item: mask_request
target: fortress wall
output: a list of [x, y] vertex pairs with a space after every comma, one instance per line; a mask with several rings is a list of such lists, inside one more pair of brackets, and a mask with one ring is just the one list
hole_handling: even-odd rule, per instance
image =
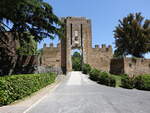
[[41, 65], [44, 66], [57, 67], [61, 67], [61, 48], [59, 43], [57, 46], [58, 47], [54, 47], [53, 43], [52, 42], [48, 48], [44, 43], [43, 51], [42, 52]]
[[136, 58], [123, 58], [119, 59], [112, 59], [111, 61], [110, 72], [114, 74], [121, 74], [125, 73], [123, 74], [128, 74], [130, 77], [144, 74], [150, 74], [150, 59]]
[[131, 76], [145, 74], [150, 74], [150, 59], [136, 58], [124, 58], [124, 72], [129, 75]]
[[84, 63], [90, 64], [91, 66], [101, 70], [104, 71], [110, 72], [116, 74], [121, 74], [125, 73], [130, 75], [130, 76], [142, 74], [146, 74], [150, 73], [150, 59], [138, 59], [134, 60], [130, 58], [115, 59], [111, 59], [113, 58], [113, 53], [112, 48], [113, 47], [104, 45], [104, 43], [100, 48], [99, 45], [95, 45], [94, 49], [93, 47], [92, 49], [92, 37], [91, 20], [87, 19], [83, 17], [68, 17], [64, 18], [61, 18], [61, 21], [64, 22], [65, 31], [64, 32], [64, 38], [62, 38], [61, 43], [56, 47], [52, 46], [54, 45], [52, 44], [48, 47], [44, 44], [43, 51], [41, 62], [42, 66], [60, 67], [67, 72], [72, 71], [72, 69], [71, 50], [76, 48], [80, 49], [82, 48], [83, 55], [83, 59]]
[[95, 48], [91, 48], [90, 54], [89, 58], [90, 58], [88, 62], [92, 67], [99, 69], [103, 71], [109, 72], [110, 68], [110, 62], [113, 55], [112, 48], [111, 46], [106, 47], [106, 45], [102, 45], [102, 47], [100, 47], [97, 45], [95, 45]]
[[110, 72], [111, 74], [115, 74], [119, 75], [120, 74], [124, 74], [124, 59], [120, 58], [122, 59], [118, 58], [113, 58], [112, 60], [111, 58], [110, 68]]

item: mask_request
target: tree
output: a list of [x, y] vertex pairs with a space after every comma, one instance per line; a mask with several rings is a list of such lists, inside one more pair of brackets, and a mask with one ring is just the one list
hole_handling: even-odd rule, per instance
[[82, 64], [82, 58], [80, 54], [81, 53], [75, 52], [72, 57], [72, 67], [74, 71], [81, 71], [81, 70], [82, 66], [81, 68]]
[[[52, 7], [48, 4], [40, 0], [1, 0], [0, 5], [0, 20], [1, 29], [4, 30], [4, 29], [6, 30], [9, 28], [5, 23], [4, 21], [7, 20], [7, 22], [11, 22], [12, 23], [12, 27], [9, 30], [9, 31], [14, 32], [21, 33], [21, 34], [27, 31], [28, 31], [32, 34], [31, 35], [35, 36], [35, 40], [40, 41], [44, 38], [48, 37], [53, 38], [54, 38], [54, 34], [60, 35], [61, 33], [60, 27], [55, 27], [57, 26], [61, 26], [61, 23], [57, 17], [53, 12], [53, 11]], [[22, 38], [24, 37], [22, 36], [18, 36]]]
[[19, 43], [19, 47], [17, 49], [17, 55], [37, 55], [38, 53], [37, 47], [37, 43], [34, 39], [34, 36], [33, 36], [28, 33], [26, 33], [26, 40], [21, 40]]
[[122, 56], [131, 55], [135, 57], [143, 57], [144, 54], [150, 51], [150, 20], [145, 20], [144, 22], [144, 17], [141, 16], [141, 13], [138, 13], [134, 14], [130, 14], [126, 17], [123, 18], [123, 20], [119, 20], [120, 23], [119, 24], [114, 31], [115, 45], [116, 45], [115, 56]]
[[[39, 42], [44, 39], [44, 38], [49, 37], [52, 39], [54, 38], [54, 35], [61, 35], [62, 28], [62, 24], [57, 16], [53, 13], [53, 9], [52, 8], [48, 3], [44, 2], [41, 0], [1, 0], [0, 3], [0, 51], [0, 58], [3, 62], [4, 61], [3, 59], [8, 62], [7, 66], [4, 66], [6, 69], [8, 65], [10, 69], [11, 68], [12, 68], [10, 73], [9, 71], [8, 74], [12, 74], [12, 70], [15, 66], [16, 62], [16, 47], [14, 42], [13, 47], [11, 43], [7, 43], [10, 42], [12, 42], [12, 40], [17, 41], [15, 40], [19, 40], [22, 44], [28, 40], [28, 37], [26, 37], [26, 32], [30, 33], [30, 34], [35, 37], [33, 38], [36, 42], [39, 41]], [[7, 37], [9, 36], [7, 34], [10, 34], [10, 32], [12, 36]], [[7, 57], [8, 59], [8, 60], [6, 59]]]

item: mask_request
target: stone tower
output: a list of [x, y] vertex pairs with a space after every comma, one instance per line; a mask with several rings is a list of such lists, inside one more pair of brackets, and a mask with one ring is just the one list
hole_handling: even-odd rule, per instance
[[64, 18], [60, 19], [65, 23], [65, 39], [63, 39], [61, 40], [62, 50], [62, 67], [66, 67], [66, 71], [68, 72], [72, 71], [72, 64], [71, 55], [72, 49], [79, 49], [81, 52], [83, 58], [83, 62], [86, 63], [88, 63], [90, 49], [92, 44], [91, 39], [92, 41], [91, 28], [91, 22], [90, 20], [83, 17], [78, 18], [76, 17], [66, 17], [68, 18]]
[[66, 18], [61, 18], [61, 20], [64, 24], [64, 28], [65, 28], [64, 32], [64, 36], [65, 37], [61, 38], [60, 43], [57, 47], [53, 47], [52, 43], [50, 46], [51, 47], [46, 47], [46, 45], [44, 45], [42, 55], [42, 61], [41, 65], [46, 66], [62, 68], [63, 72], [68, 72], [72, 71], [72, 50], [74, 49], [78, 49], [81, 51], [82, 59], [82, 63], [86, 63], [91, 65], [92, 67], [105, 71], [109, 72], [110, 68], [110, 62], [113, 54], [112, 53], [112, 48], [111, 46], [107, 46], [103, 44], [100, 48], [99, 45], [96, 45], [94, 49], [92, 46], [92, 39], [91, 24], [91, 20], [87, 19], [83, 17], [64, 17]]

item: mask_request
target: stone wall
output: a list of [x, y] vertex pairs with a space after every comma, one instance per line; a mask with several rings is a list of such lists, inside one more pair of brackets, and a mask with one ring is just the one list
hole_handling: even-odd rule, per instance
[[118, 75], [120, 74], [124, 74], [124, 59], [120, 58], [113, 58], [112, 60], [111, 58], [110, 69], [110, 73]]
[[122, 74], [124, 73], [130, 75], [128, 76], [132, 76], [144, 74], [150, 74], [150, 59], [136, 58], [123, 58], [121, 59], [112, 59], [111, 62], [111, 67], [110, 72], [114, 74]]
[[124, 72], [130, 75], [130, 76], [137, 75], [146, 74], [150, 74], [150, 59], [136, 58], [137, 59], [133, 58], [125, 58], [124, 61]]
[[89, 64], [93, 67], [94, 67], [103, 71], [109, 72], [110, 68], [110, 63], [113, 55], [112, 48], [111, 46], [106, 47], [106, 45], [102, 45], [102, 47], [99, 47], [99, 45], [95, 45], [95, 48], [91, 48], [89, 58], [88, 64]]
[[62, 69], [61, 67], [53, 67], [41, 66], [37, 66], [35, 71], [33, 72], [36, 73], [48, 73], [52, 72], [58, 74], [56, 75], [60, 75], [63, 74]]
[[44, 44], [42, 52], [41, 63], [42, 66], [55, 67], [61, 67], [61, 45], [59, 44], [58, 43], [57, 47], [53, 47], [55, 46], [51, 43], [49, 47], [46, 46], [46, 44]]
[[17, 61], [13, 74], [27, 74], [34, 73], [34, 71], [35, 71], [37, 66], [39, 65], [38, 56], [39, 55], [21, 55], [23, 56], [18, 56], [17, 59]]
[[18, 48], [19, 44], [18, 40], [16, 40], [16, 37], [10, 32], [0, 32], [0, 39], [1, 37], [0, 46], [0, 76], [3, 75], [11, 75], [15, 68], [16, 61], [17, 59], [16, 48]]

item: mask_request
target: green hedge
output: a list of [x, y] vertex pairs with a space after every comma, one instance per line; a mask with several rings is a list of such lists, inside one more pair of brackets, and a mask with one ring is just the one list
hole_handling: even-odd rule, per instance
[[134, 87], [134, 78], [131, 78], [127, 76], [123, 76], [125, 77], [122, 77], [121, 82], [121, 87], [129, 89], [133, 89]]
[[98, 81], [98, 79], [100, 75], [100, 73], [101, 71], [94, 68], [94, 69], [91, 70], [89, 76], [90, 74], [90, 79], [94, 81]]
[[109, 86], [115, 87], [117, 85], [117, 81], [119, 85], [117, 86], [120, 86], [124, 88], [130, 89], [137, 88], [135, 89], [145, 90], [149, 90], [150, 92], [150, 75], [141, 75], [137, 77], [133, 77], [131, 78], [127, 75], [126, 74], [122, 75], [120, 75], [117, 77], [116, 75], [112, 75], [106, 72], [101, 72], [101, 71], [94, 68], [92, 69], [90, 65], [88, 64], [84, 64], [82, 68], [82, 72], [85, 74], [89, 74], [89, 78], [94, 81], [99, 82], [97, 83], [103, 84]]
[[91, 66], [88, 64], [83, 64], [82, 68], [82, 72], [85, 74], [89, 74], [91, 70]]
[[116, 82], [115, 78], [108, 73], [106, 72], [101, 72], [99, 77], [98, 80], [99, 83], [102, 84], [109, 86], [115, 87], [116, 86]]
[[19, 99], [21, 99], [33, 93], [34, 92], [35, 92], [44, 87], [54, 82], [56, 77], [56, 75], [52, 73], [47, 73], [49, 74], [33, 74], [17, 75], [8, 76], [4, 77], [0, 77], [0, 105], [6, 105], [11, 103]]
[[150, 75], [141, 75], [134, 78], [131, 78], [127, 76], [122, 78], [121, 81], [121, 87], [130, 89], [137, 88], [135, 89], [146, 90], [150, 90]]
[[143, 75], [136, 77], [134, 81], [134, 84], [135, 88], [142, 90], [150, 90], [150, 75]]
[[94, 69], [91, 70], [90, 75], [90, 79], [94, 81], [96, 81], [100, 84], [101, 84], [114, 87], [116, 86], [116, 82], [115, 78], [108, 73], [106, 72], [101, 72], [101, 71], [94, 68]]

